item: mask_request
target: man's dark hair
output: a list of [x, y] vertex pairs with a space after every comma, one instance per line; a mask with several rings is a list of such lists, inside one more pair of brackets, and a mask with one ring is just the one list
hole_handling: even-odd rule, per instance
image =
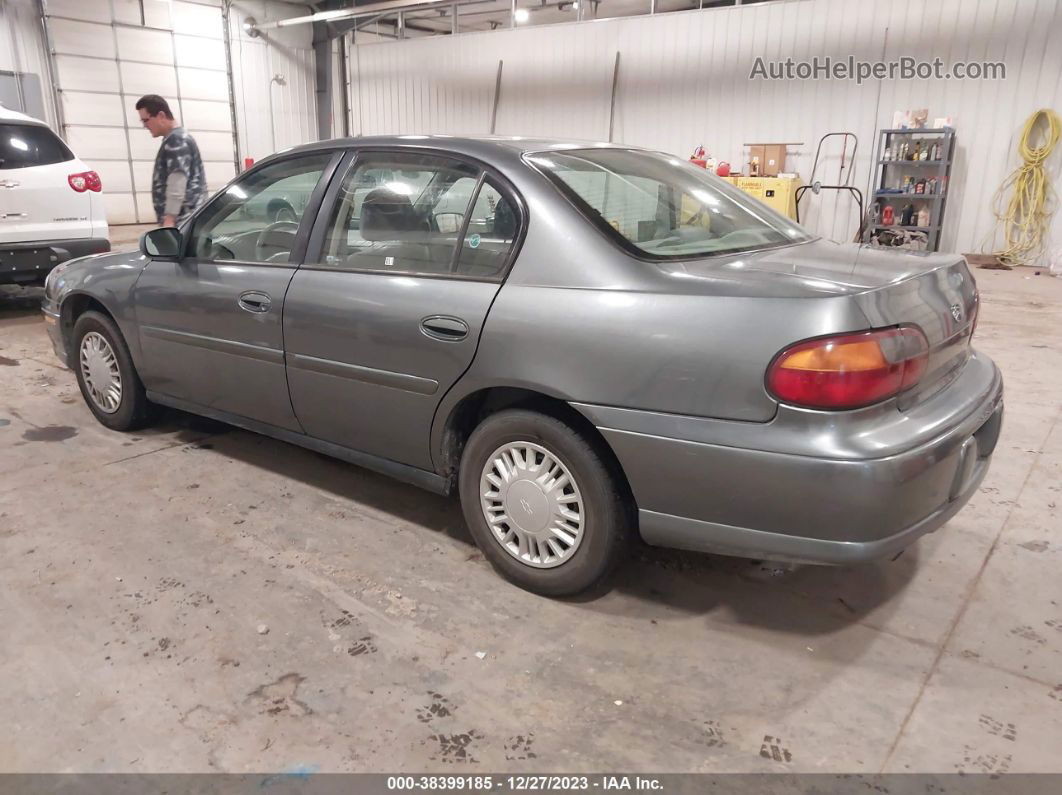
[[154, 94], [148, 94], [140, 98], [135, 105], [136, 110], [144, 109], [148, 112], [149, 116], [156, 116], [161, 113], [167, 118], [172, 120], [174, 117], [166, 100], [161, 96]]

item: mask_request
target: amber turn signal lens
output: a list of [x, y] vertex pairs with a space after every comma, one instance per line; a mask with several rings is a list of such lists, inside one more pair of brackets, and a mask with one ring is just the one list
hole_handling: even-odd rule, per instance
[[880, 402], [916, 385], [925, 372], [928, 360], [928, 343], [923, 333], [915, 327], [905, 326], [815, 339], [798, 343], [782, 351], [770, 365], [767, 375], [767, 389], [779, 401], [805, 407], [837, 410], [858, 408]]

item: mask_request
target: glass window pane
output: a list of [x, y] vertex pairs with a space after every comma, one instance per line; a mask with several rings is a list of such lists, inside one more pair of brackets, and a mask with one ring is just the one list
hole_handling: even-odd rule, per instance
[[497, 276], [505, 266], [519, 227], [519, 216], [511, 201], [489, 181], [484, 183], [471, 212], [458, 263], [457, 272], [465, 276], [479, 278], [491, 278]]
[[49, 129], [42, 126], [26, 124], [0, 124], [0, 169], [16, 169], [34, 166], [53, 164], [72, 160], [74, 156], [62, 141]]
[[479, 174], [479, 168], [454, 160], [427, 155], [374, 153], [360, 156], [344, 180], [324, 245], [323, 258], [325, 265], [361, 270], [440, 275], [451, 273], [458, 236]]
[[622, 242], [654, 257], [671, 258], [709, 255], [776, 246], [809, 239], [809, 234], [794, 223], [726, 183], [681, 160], [656, 153], [615, 148], [542, 153], [530, 159], [577, 201], [589, 217], [613, 231]]
[[322, 153], [315, 155], [290, 159], [263, 167], [235, 183], [196, 220], [192, 236], [192, 254], [197, 258], [205, 260], [235, 260], [251, 262], [285, 263], [289, 261], [296, 235], [310, 197], [333, 153]]

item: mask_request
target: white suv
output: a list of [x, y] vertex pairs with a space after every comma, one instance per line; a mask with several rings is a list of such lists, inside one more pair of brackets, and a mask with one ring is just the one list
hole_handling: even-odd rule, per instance
[[64, 142], [41, 121], [0, 106], [0, 283], [30, 284], [41, 281], [54, 266], [71, 258], [110, 250], [100, 176], [74, 155]]

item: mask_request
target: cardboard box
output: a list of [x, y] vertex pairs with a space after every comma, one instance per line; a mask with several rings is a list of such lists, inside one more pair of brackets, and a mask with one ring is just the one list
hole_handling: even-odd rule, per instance
[[773, 177], [785, 171], [786, 144], [755, 144], [750, 146], [749, 164], [751, 164], [754, 157], [759, 159], [759, 176]]

